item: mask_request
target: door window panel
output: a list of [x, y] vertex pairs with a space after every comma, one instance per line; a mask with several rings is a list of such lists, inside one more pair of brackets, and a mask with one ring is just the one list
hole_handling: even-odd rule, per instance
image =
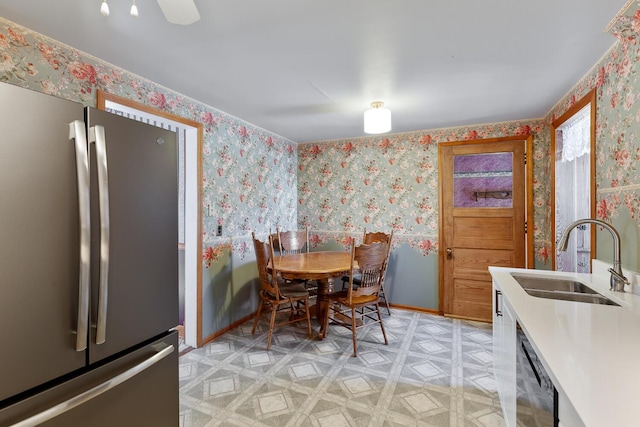
[[454, 180], [453, 187], [454, 191], [453, 204], [455, 208], [511, 208], [513, 193], [513, 153], [509, 152], [497, 153], [461, 155], [455, 155], [453, 160], [454, 166]]

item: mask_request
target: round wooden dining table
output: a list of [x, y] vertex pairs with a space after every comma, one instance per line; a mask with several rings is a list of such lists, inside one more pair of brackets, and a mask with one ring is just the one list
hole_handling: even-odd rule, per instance
[[329, 292], [329, 285], [330, 279], [348, 274], [351, 267], [351, 253], [344, 251], [319, 251], [306, 253], [276, 256], [274, 264], [277, 271], [284, 279], [293, 280], [313, 280], [318, 282], [318, 292], [316, 306], [316, 317], [321, 325], [319, 338], [322, 338], [324, 334], [323, 327], [323, 321], [327, 306], [327, 299], [326, 297]]

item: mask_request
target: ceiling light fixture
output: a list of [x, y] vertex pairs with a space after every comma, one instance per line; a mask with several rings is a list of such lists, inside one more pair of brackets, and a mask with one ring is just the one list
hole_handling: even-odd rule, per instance
[[[102, 0], [100, 11], [103, 16], [108, 17], [110, 14], [110, 9], [107, 0]], [[136, 0], [133, 0], [133, 2], [130, 11], [130, 15], [133, 17], [138, 17], [139, 15], [138, 8], [136, 4]]]
[[130, 15], [134, 17], [138, 17], [138, 9], [135, 0], [133, 0], [133, 3], [130, 10]]
[[377, 134], [389, 132], [391, 129], [391, 112], [388, 108], [383, 108], [384, 104], [385, 103], [378, 101], [371, 103], [371, 109], [364, 112], [364, 132], [370, 134]]
[[103, 0], [102, 4], [101, 5], [100, 11], [103, 16], [109, 16], [110, 12], [109, 7], [107, 3], [107, 0]]

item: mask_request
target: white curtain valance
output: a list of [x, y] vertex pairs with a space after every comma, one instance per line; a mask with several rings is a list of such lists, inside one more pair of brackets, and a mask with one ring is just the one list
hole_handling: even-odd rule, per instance
[[562, 134], [562, 162], [568, 162], [585, 154], [590, 152], [591, 138], [590, 108], [585, 108], [577, 114], [572, 122], [566, 125], [561, 128]]

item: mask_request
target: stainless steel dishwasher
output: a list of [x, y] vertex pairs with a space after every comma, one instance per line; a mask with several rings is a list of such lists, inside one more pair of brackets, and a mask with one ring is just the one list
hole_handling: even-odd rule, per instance
[[537, 355], [533, 347], [518, 324], [517, 327], [517, 353], [516, 357], [517, 367], [517, 417], [518, 425], [529, 427], [558, 427], [558, 394], [550, 378]]

